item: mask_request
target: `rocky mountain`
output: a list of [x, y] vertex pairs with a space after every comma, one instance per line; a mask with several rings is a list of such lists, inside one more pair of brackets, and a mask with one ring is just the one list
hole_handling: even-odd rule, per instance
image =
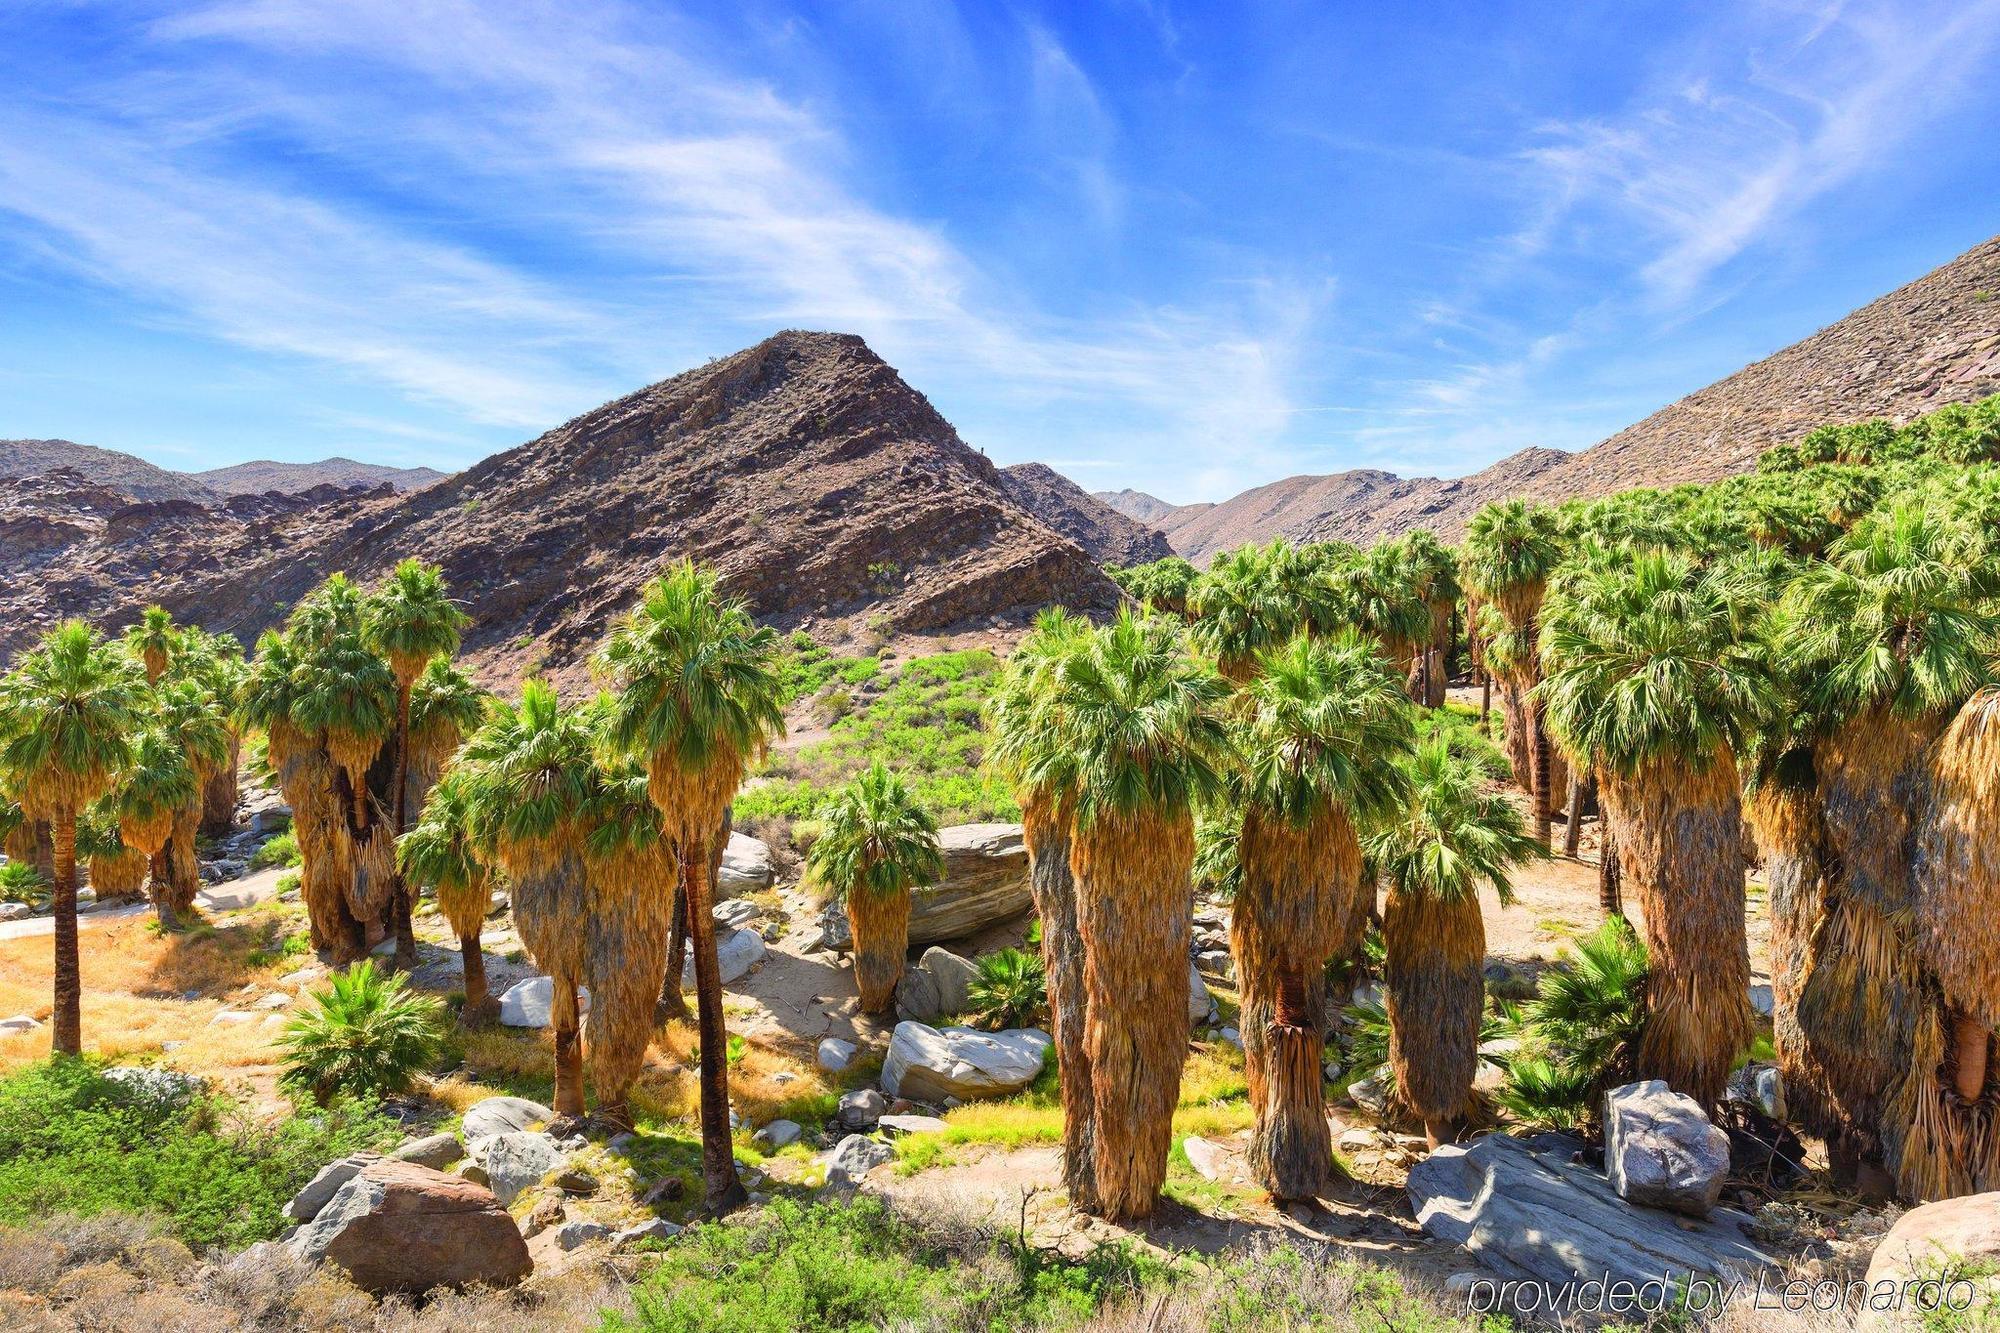
[[31, 522], [69, 521], [68, 541], [22, 534], [41, 548], [0, 585], [0, 659], [62, 615], [82, 614], [115, 626], [155, 599], [185, 618], [250, 640], [335, 569], [369, 581], [409, 554], [437, 561], [474, 621], [466, 640], [469, 658], [490, 682], [509, 684], [533, 666], [570, 680], [646, 579], [687, 555], [710, 563], [766, 622], [830, 637], [875, 636], [981, 620], [1055, 603], [1107, 606], [1117, 595], [1089, 553], [1015, 504], [999, 471], [858, 338], [849, 335], [789, 332], [591, 411], [538, 438], [412, 494], [355, 491], [126, 506], [103, 514], [51, 500]]
[[1970, 401], [2000, 390], [2000, 238], [1993, 239], [1804, 339], [1659, 411], [1578, 454], [1531, 448], [1462, 479], [1404, 478], [1375, 470], [1290, 478], [1246, 492], [1193, 516], [1191, 506], [1155, 518], [1177, 552], [1202, 564], [1219, 549], [1280, 534], [1302, 541], [1328, 537], [1364, 542], [1426, 526], [1448, 542], [1457, 540], [1473, 513], [1492, 500], [1521, 495], [1544, 500], [1605, 495], [1626, 488], [1709, 481], [1750, 470], [1764, 449], [1798, 438], [1817, 425], [1884, 417], [1901, 421], [1951, 402]]
[[421, 489], [450, 475], [427, 467], [404, 468], [365, 463], [337, 456], [309, 463], [291, 463], [260, 460], [188, 474], [214, 494], [225, 496], [262, 494], [268, 492], [294, 494], [327, 485], [343, 489], [357, 486], [372, 487], [386, 483], [401, 493]]
[[206, 501], [215, 497], [203, 484], [188, 475], [164, 469], [132, 455], [59, 439], [0, 439], [0, 478], [16, 479], [39, 476], [66, 469], [85, 481], [133, 499]]
[[[1115, 491], [1093, 492], [1093, 497], [1108, 507], [1143, 524], [1157, 525], [1185, 507], [1171, 504], [1147, 493], [1129, 488]], [[1205, 505], [1188, 507], [1212, 507]]]
[[1099, 501], [1075, 483], [1042, 463], [1024, 463], [1001, 469], [1001, 479], [1011, 500], [1050, 528], [1080, 545], [1097, 563], [1125, 566], [1150, 562], [1173, 554], [1165, 536], [1156, 528], [1135, 520]]

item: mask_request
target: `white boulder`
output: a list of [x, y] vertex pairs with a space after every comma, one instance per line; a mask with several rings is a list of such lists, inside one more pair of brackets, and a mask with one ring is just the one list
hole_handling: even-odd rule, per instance
[[1052, 1039], [1037, 1028], [988, 1033], [962, 1027], [934, 1028], [907, 1020], [895, 1026], [880, 1082], [887, 1094], [936, 1103], [949, 1096], [964, 1101], [1004, 1095], [1029, 1085], [1040, 1073]]
[[1604, 1102], [1605, 1163], [1607, 1176], [1617, 1194], [1629, 1202], [1668, 1209], [1698, 1218], [1707, 1216], [1717, 1203], [1730, 1163], [1729, 1139], [1724, 1131], [1711, 1123], [1696, 1100], [1671, 1089], [1664, 1081], [1652, 1078], [1607, 1090]]
[[[500, 1023], [506, 1026], [522, 1028], [547, 1028], [552, 1020], [554, 982], [549, 976], [535, 976], [523, 980], [508, 988], [499, 998]], [[590, 1005], [588, 988], [578, 987], [579, 1014], [588, 1013]]]

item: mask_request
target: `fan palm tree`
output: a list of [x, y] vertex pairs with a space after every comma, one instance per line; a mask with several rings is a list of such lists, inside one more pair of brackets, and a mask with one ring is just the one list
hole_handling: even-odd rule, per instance
[[137, 894], [144, 890], [148, 867], [147, 857], [123, 842], [114, 812], [101, 799], [78, 818], [76, 856], [88, 863], [88, 878], [100, 901]]
[[1988, 680], [1996, 632], [1991, 555], [1978, 536], [1932, 508], [1902, 503], [1862, 519], [1792, 583], [1777, 638], [1786, 645], [1785, 670], [1802, 685], [1801, 703], [1824, 727], [1812, 759], [1826, 845], [1819, 863], [1829, 868], [1825, 910], [1810, 947], [1798, 1016], [1805, 1041], [1823, 1077], [1834, 1115], [1832, 1152], [1837, 1170], [1848, 1176], [1867, 1163], [1885, 1166], [1910, 1198], [1949, 1193], [1953, 1174], [1937, 1084], [1947, 1039], [1927, 1012], [1927, 970], [1912, 931], [1915, 903], [1911, 856], [1934, 744], [1961, 705]]
[[1512, 901], [1511, 872], [1545, 851], [1527, 833], [1517, 808], [1486, 786], [1479, 768], [1454, 756], [1442, 739], [1425, 743], [1408, 762], [1408, 802], [1369, 839], [1367, 852], [1389, 887], [1384, 916], [1386, 1006], [1390, 1028], [1389, 1056], [1399, 1094], [1423, 1121], [1431, 1147], [1453, 1138], [1472, 1099], [1484, 1002], [1485, 929], [1477, 892], [1481, 884], [1492, 884], [1504, 906]]
[[230, 723], [222, 705], [196, 680], [167, 680], [155, 688], [157, 728], [184, 753], [193, 779], [193, 788], [174, 810], [172, 830], [164, 856], [166, 902], [170, 910], [161, 916], [168, 922], [191, 910], [201, 883], [196, 847], [202, 812], [202, 795], [213, 774], [227, 762], [230, 749]]
[[150, 893], [161, 926], [178, 930], [182, 905], [166, 853], [180, 812], [199, 798], [199, 783], [184, 748], [162, 729], [154, 725], [140, 732], [132, 742], [128, 762], [108, 796], [124, 845], [146, 858], [151, 871]]
[[128, 628], [124, 640], [125, 646], [143, 666], [148, 685], [158, 685], [183, 647], [183, 634], [168, 611], [158, 604], [145, 609], [138, 623]]
[[452, 755], [482, 721], [493, 697], [464, 672], [442, 657], [433, 659], [412, 688], [408, 726], [408, 772], [404, 790], [408, 814], [411, 819], [421, 817], [429, 791], [439, 779]]
[[1301, 555], [1280, 538], [1265, 546], [1247, 545], [1216, 555], [1209, 569], [1196, 580], [1187, 598], [1194, 642], [1215, 661], [1225, 678], [1238, 684], [1250, 678], [1257, 652], [1283, 644], [1325, 613], [1323, 601], [1297, 595], [1308, 585]]
[[1171, 1123], [1186, 1046], [1186, 971], [1190, 932], [1194, 807], [1219, 791], [1229, 755], [1222, 709], [1229, 685], [1190, 651], [1175, 621], [1125, 612], [1064, 660], [1053, 674], [1047, 716], [1060, 730], [1056, 743], [1071, 750], [1076, 771], [1071, 858], [1086, 958], [1087, 1050], [1094, 1100], [1096, 1205], [1114, 1219], [1149, 1216], [1166, 1169]]
[[0, 775], [30, 817], [48, 820], [53, 839], [54, 991], [52, 1043], [55, 1052], [74, 1055], [81, 1052], [81, 974], [78, 948], [76, 830], [79, 814], [111, 788], [131, 757], [131, 739], [146, 703], [143, 680], [82, 621], [69, 621], [50, 631], [0, 684]]
[[1063, 1107], [1065, 1185], [1073, 1208], [1096, 1212], [1096, 1172], [1093, 1149], [1095, 1104], [1086, 1043], [1087, 991], [1084, 981], [1085, 958], [1070, 853], [1077, 776], [1074, 755], [1059, 739], [1062, 729], [1052, 712], [1063, 663], [1089, 643], [1093, 629], [1088, 620], [1057, 607], [1040, 612], [1031, 631], [1010, 657], [987, 711], [987, 762], [1008, 781], [1022, 810], [1023, 833], [1029, 856], [1031, 889], [1041, 930], [1041, 944]]
[[841, 789], [818, 811], [823, 830], [808, 854], [808, 865], [818, 880], [843, 898], [853, 932], [855, 973], [862, 1011], [876, 1014], [890, 1008], [906, 961], [911, 887], [936, 881], [944, 869], [935, 820], [916, 800], [904, 781], [879, 761]]
[[1458, 573], [1459, 558], [1456, 552], [1440, 543], [1428, 530], [1418, 529], [1404, 537], [1399, 546], [1406, 576], [1430, 611], [1431, 625], [1413, 673], [1413, 697], [1427, 707], [1437, 708], [1445, 702], [1453, 643], [1455, 613], [1462, 594]]
[[[470, 621], [450, 600], [439, 568], [414, 559], [404, 559], [366, 600], [364, 634], [366, 645], [387, 662], [395, 687], [391, 829], [399, 838], [409, 825], [408, 779], [413, 688], [435, 660], [448, 659], [459, 647], [461, 629]], [[407, 969], [416, 965], [411, 896], [406, 886], [399, 881], [392, 896], [391, 913], [396, 939], [396, 966]]]
[[228, 726], [228, 754], [210, 773], [203, 792], [200, 831], [211, 836], [223, 836], [232, 827], [239, 793], [242, 733], [237, 717], [239, 697], [247, 676], [242, 647], [232, 635], [211, 635], [194, 626], [185, 630], [185, 669], [222, 707]]
[[1624, 880], [1639, 894], [1652, 973], [1639, 1069], [1708, 1104], [1718, 1103], [1733, 1060], [1751, 1041], [1740, 782], [1735, 757], [1774, 708], [1771, 680], [1755, 650], [1740, 637], [1730, 598], [1683, 553], [1634, 554], [1625, 567], [1597, 565], [1560, 584], [1540, 614], [1545, 681], [1540, 689], [1549, 728], [1575, 764], [1593, 766], [1617, 835]]
[[711, 858], [722, 822], [748, 767], [783, 730], [782, 689], [775, 669], [776, 639], [768, 628], [755, 626], [742, 603], [721, 597], [714, 572], [685, 561], [645, 587], [638, 607], [616, 627], [597, 657], [599, 668], [618, 690], [606, 722], [612, 746], [648, 764], [650, 791], [678, 853], [688, 932], [694, 955], [701, 1057], [701, 1108], [707, 1205], [718, 1212], [740, 1205], [746, 1193], [735, 1171], [728, 1119], [726, 1034], [712, 912]]
[[1425, 590], [1406, 561], [1401, 543], [1387, 542], [1370, 549], [1359, 560], [1327, 571], [1324, 576], [1329, 602], [1327, 617], [1335, 625], [1351, 626], [1378, 644], [1392, 666], [1407, 679], [1420, 652], [1433, 634], [1433, 615]]
[[531, 678], [516, 705], [497, 704], [464, 748], [460, 760], [468, 774], [468, 814], [477, 853], [509, 877], [513, 915], [525, 946], [553, 983], [554, 1109], [560, 1116], [578, 1120], [585, 1114], [578, 987], [585, 976], [588, 945], [589, 892], [583, 845], [599, 772], [594, 753], [597, 738], [588, 719], [578, 710], [563, 707], [551, 686]]
[[1516, 500], [1485, 507], [1469, 522], [1463, 557], [1463, 583], [1498, 619], [1497, 632], [1487, 632], [1485, 657], [1490, 669], [1500, 669], [1511, 758], [1533, 801], [1533, 830], [1546, 847], [1550, 843], [1555, 792], [1559, 779], [1542, 716], [1542, 703], [1533, 690], [1540, 678], [1539, 615], [1549, 578], [1563, 555], [1557, 519], [1551, 510]]
[[398, 865], [407, 883], [432, 886], [438, 907], [461, 943], [465, 1000], [458, 1019], [463, 1027], [483, 1026], [498, 1017], [498, 1003], [489, 990], [480, 938], [490, 904], [493, 877], [473, 827], [474, 801], [469, 771], [454, 771], [432, 788], [421, 818], [398, 841]]
[[1310, 1199], [1325, 1192], [1333, 1165], [1321, 1087], [1327, 962], [1350, 953], [1359, 941], [1372, 905], [1372, 887], [1364, 890], [1357, 828], [1383, 814], [1402, 797], [1405, 784], [1396, 760], [1413, 742], [1403, 675], [1353, 629], [1322, 639], [1299, 639], [1258, 656], [1256, 673], [1244, 691], [1242, 819], [1237, 852], [1240, 879], [1232, 913], [1231, 944], [1243, 997], [1242, 1019], [1251, 1101], [1258, 1117], [1247, 1156], [1262, 1183], [1278, 1199]]

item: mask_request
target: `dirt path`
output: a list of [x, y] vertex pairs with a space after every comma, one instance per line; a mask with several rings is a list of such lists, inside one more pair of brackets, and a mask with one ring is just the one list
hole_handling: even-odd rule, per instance
[[[202, 889], [196, 895], [197, 907], [210, 914], [244, 909], [276, 896], [281, 869], [271, 868], [240, 879]], [[148, 904], [142, 902], [81, 913], [78, 918], [80, 929], [89, 929], [147, 914], [152, 910]], [[54, 935], [53, 916], [36, 916], [0, 924], [0, 941]]]

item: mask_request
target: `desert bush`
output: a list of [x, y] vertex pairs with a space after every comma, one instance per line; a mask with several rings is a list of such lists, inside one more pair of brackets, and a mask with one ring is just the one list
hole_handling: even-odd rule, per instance
[[266, 841], [254, 854], [250, 863], [253, 869], [298, 866], [301, 862], [301, 854], [294, 834], [290, 829]]
[[1521, 1008], [1518, 1026], [1520, 1052], [1511, 1060], [1500, 1103], [1518, 1119], [1538, 1127], [1569, 1128], [1586, 1123], [1594, 1113], [1598, 1093], [1630, 1076], [1634, 1052], [1645, 1021], [1646, 954], [1643, 943], [1624, 919], [1613, 919], [1578, 945], [1576, 956], [1541, 976], [1536, 997]]
[[306, 1092], [323, 1104], [339, 1095], [370, 1096], [405, 1091], [417, 1073], [439, 1054], [444, 1040], [444, 1009], [437, 1001], [408, 992], [406, 978], [378, 971], [372, 958], [332, 977], [327, 988], [313, 993], [314, 1006], [291, 1018], [277, 1042], [285, 1050], [283, 1082], [294, 1090]]
[[60, 1059], [31, 1067], [0, 1081], [0, 1225], [18, 1225], [62, 1212], [89, 1219], [113, 1212], [155, 1215], [166, 1232], [191, 1246], [238, 1245], [273, 1236], [283, 1229], [282, 1206], [324, 1163], [359, 1148], [381, 1146], [395, 1137], [395, 1128], [365, 1105], [342, 1101], [315, 1115], [290, 1118], [271, 1128], [250, 1123], [230, 1103], [204, 1095], [179, 1100], [148, 1097], [104, 1076], [83, 1060]]
[[1044, 1023], [1047, 1012], [1047, 979], [1043, 961], [1039, 955], [1010, 947], [978, 959], [977, 974], [968, 987], [968, 1013], [973, 1025], [995, 1031]]

